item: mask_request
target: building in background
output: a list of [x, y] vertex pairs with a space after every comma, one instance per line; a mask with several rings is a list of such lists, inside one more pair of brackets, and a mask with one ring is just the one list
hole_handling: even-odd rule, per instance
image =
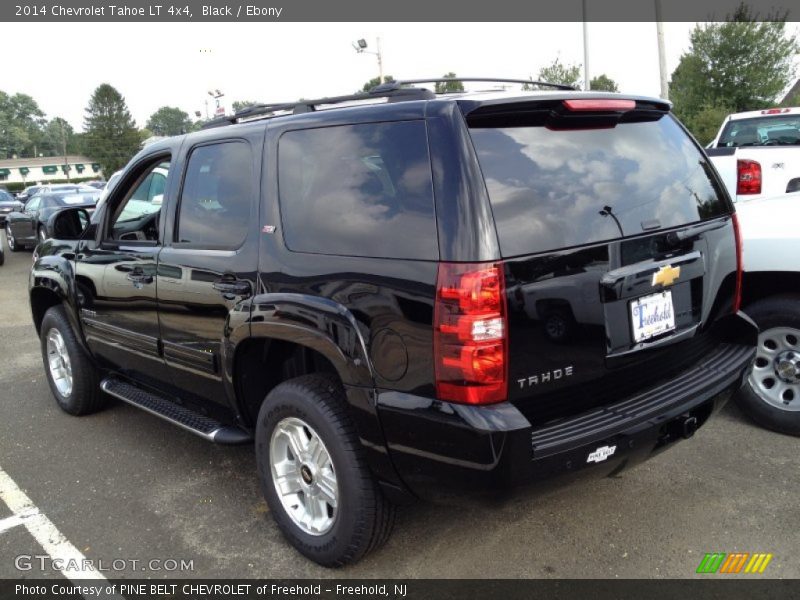
[[71, 155], [67, 156], [28, 158], [0, 159], [0, 184], [4, 184], [10, 189], [18, 189], [41, 182], [61, 182], [102, 178], [103, 174], [99, 164], [84, 156]]

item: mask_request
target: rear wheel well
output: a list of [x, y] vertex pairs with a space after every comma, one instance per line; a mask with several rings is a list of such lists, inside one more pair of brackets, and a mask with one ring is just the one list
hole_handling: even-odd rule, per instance
[[770, 297], [783, 294], [792, 293], [796, 294], [800, 289], [800, 272], [755, 272], [751, 273], [745, 272], [744, 274], [742, 291], [743, 295], [742, 302], [742, 307], [746, 310], [747, 306], [759, 300]]
[[37, 334], [40, 332], [42, 321], [46, 312], [52, 307], [61, 304], [61, 299], [56, 292], [46, 288], [37, 287], [31, 290], [30, 295], [30, 300], [32, 315]]
[[330, 373], [338, 378], [339, 374], [331, 362], [321, 353], [308, 347], [288, 341], [268, 338], [255, 338], [244, 341], [237, 349], [234, 364], [234, 379], [238, 401], [244, 418], [248, 425], [254, 425], [262, 403], [268, 393], [276, 386], [284, 381], [308, 374], [317, 373]]

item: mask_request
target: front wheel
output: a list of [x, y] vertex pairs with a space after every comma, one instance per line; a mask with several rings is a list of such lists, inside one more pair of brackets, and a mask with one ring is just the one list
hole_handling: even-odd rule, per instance
[[17, 242], [13, 234], [10, 224], [7, 224], [6, 231], [6, 236], [8, 247], [11, 252], [18, 252], [23, 249]]
[[383, 495], [366, 464], [360, 442], [350, 419], [342, 386], [333, 376], [313, 374], [286, 381], [272, 390], [261, 406], [256, 427], [257, 463], [261, 487], [274, 519], [286, 539], [302, 554], [323, 566], [336, 567], [355, 562], [388, 539], [394, 520], [394, 508]]
[[63, 305], [56, 305], [47, 310], [42, 321], [40, 332], [41, 351], [47, 379], [53, 394], [59, 406], [67, 413], [78, 416], [95, 412], [105, 405], [105, 396], [100, 393], [97, 370], [75, 335]]
[[758, 348], [753, 370], [746, 384], [736, 397], [737, 403], [746, 414], [762, 426], [776, 431], [800, 436], [800, 296], [784, 295], [761, 300], [747, 307], [745, 311], [759, 326]]

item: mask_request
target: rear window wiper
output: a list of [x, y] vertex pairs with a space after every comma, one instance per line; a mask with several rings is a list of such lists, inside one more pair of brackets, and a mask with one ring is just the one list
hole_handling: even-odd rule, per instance
[[727, 221], [715, 221], [711, 222], [689, 227], [678, 231], [673, 231], [668, 233], [665, 238], [666, 243], [672, 246], [676, 246], [687, 240], [698, 237], [700, 235], [707, 232], [722, 228], [726, 225]]

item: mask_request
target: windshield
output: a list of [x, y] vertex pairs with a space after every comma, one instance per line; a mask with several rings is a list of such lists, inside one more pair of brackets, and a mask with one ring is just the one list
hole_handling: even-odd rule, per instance
[[0, 202], [11, 202], [15, 199], [9, 193], [3, 190], [0, 190]]
[[726, 214], [729, 210], [722, 191], [717, 187], [710, 166], [702, 153], [672, 117], [665, 116], [655, 121], [622, 123], [610, 128], [551, 129], [544, 126], [494, 127], [472, 127], [470, 131], [486, 183], [503, 256], [512, 256], [546, 251], [641, 234], [648, 231], [683, 225]]
[[761, 117], [729, 121], [723, 130], [717, 147], [769, 146], [784, 145], [800, 145], [800, 115], [766, 115]]

